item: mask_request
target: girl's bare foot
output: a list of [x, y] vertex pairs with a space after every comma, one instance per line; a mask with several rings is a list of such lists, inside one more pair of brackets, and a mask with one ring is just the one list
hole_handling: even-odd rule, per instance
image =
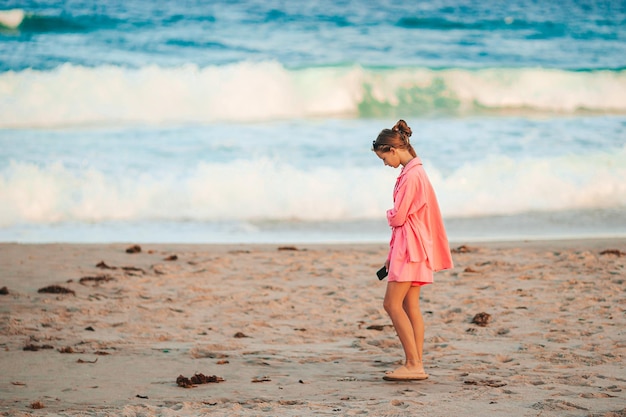
[[406, 366], [403, 366], [391, 372], [387, 372], [383, 378], [384, 380], [393, 381], [403, 381], [424, 380], [430, 376], [424, 372], [423, 367], [416, 368], [414, 367], [411, 369]]

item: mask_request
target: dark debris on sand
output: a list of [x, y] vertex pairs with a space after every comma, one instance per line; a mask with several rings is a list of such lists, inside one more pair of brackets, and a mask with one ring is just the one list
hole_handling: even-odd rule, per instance
[[45, 408], [45, 406], [42, 402], [38, 401], [37, 401], [30, 403], [30, 407], [33, 409], [41, 409]]
[[488, 379], [480, 380], [473, 380], [469, 379], [471, 380], [466, 380], [465, 379], [464, 384], [468, 385], [472, 385], [485, 386], [497, 388], [502, 387], [507, 385], [507, 383], [499, 380]]
[[615, 255], [619, 257], [623, 256], [621, 255], [626, 255], [626, 253], [621, 251], [617, 249], [608, 249], [600, 252], [600, 255]]
[[136, 272], [140, 273], [144, 276], [146, 273], [144, 269], [136, 267], [130, 266], [124, 266], [120, 268], [127, 274], [130, 275], [136, 275], [132, 273]]
[[118, 268], [114, 266], [110, 266], [103, 261], [102, 261], [97, 264], [96, 263], [96, 267], [103, 269], [109, 269], [113, 270]]
[[107, 282], [115, 280], [115, 278], [109, 275], [104, 274], [104, 275], [91, 276], [87, 276], [80, 278], [79, 283], [85, 286], [87, 282], [91, 282], [97, 285], [103, 282]]
[[452, 249], [451, 252], [456, 254], [461, 253], [467, 253], [474, 252], [478, 249], [465, 245], [461, 245], [461, 246]]
[[[133, 275], [134, 272], [138, 272], [142, 274], [146, 274], [145, 270], [141, 268], [132, 266], [123, 266], [119, 267], [115, 266], [111, 266], [107, 264], [103, 261], [102, 261], [95, 265], [97, 268], [104, 269], [115, 270], [119, 269], [123, 270], [127, 274]], [[127, 253], [136, 253], [141, 251], [138, 245], [137, 248], [139, 249], [133, 249], [133, 247], [127, 249]], [[136, 250], [137, 252], [133, 251]]]
[[9, 293], [9, 291], [7, 287], [5, 286], [1, 288], [0, 289], [0, 295], [8, 295]]
[[487, 313], [483, 312], [482, 312], [475, 315], [471, 322], [472, 323], [482, 327], [486, 327], [489, 323], [491, 319], [491, 315]]
[[[67, 347], [60, 348], [57, 350], [61, 353], [67, 354], [78, 353], [75, 349], [70, 346], [65, 346]], [[85, 352], [81, 352], [79, 353], [83, 353]]]
[[40, 345], [28, 344], [23, 347], [23, 351], [36, 351], [50, 349], [54, 349], [54, 347], [50, 345]]
[[295, 246], [282, 246], [277, 248], [278, 251], [307, 251], [307, 249], [305, 248], [298, 248]]
[[386, 328], [384, 327], [391, 327], [391, 325], [371, 325], [366, 328], [368, 330], [373, 330], [382, 331]]
[[58, 285], [52, 285], [38, 289], [38, 293], [43, 293], [62, 294], [70, 294], [75, 295], [75, 291], [72, 290]]
[[190, 378], [180, 375], [177, 377], [176, 382], [179, 387], [187, 388], [191, 388], [197, 385], [211, 383], [217, 383], [225, 381], [220, 377], [215, 375], [207, 376], [201, 373], [197, 373]]
[[126, 249], [126, 253], [132, 254], [139, 253], [142, 251], [141, 247], [138, 245], [132, 245]]

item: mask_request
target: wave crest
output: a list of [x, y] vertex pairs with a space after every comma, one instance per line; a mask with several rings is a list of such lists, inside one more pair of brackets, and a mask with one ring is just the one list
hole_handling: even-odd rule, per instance
[[217, 121], [256, 121], [297, 118], [338, 117], [364, 118], [368, 117], [423, 116], [435, 114], [464, 115], [488, 112], [547, 112], [568, 114], [583, 111], [599, 113], [626, 113], [626, 70], [573, 71], [533, 68], [509, 69], [499, 68], [478, 70], [409, 68], [376, 69], [357, 66], [288, 69], [276, 62], [246, 63], [198, 68], [194, 65], [172, 68], [153, 66], [133, 69], [111, 66], [91, 68], [66, 64], [51, 71], [27, 70], [0, 74], [0, 128], [68, 126], [86, 124], [147, 123], [209, 123]]
[[0, 28], [16, 29], [21, 25], [25, 17], [25, 12], [20, 9], [14, 9], [10, 10], [0, 10]]

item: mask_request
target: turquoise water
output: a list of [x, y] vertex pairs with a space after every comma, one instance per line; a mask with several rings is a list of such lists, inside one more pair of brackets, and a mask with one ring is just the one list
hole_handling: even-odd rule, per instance
[[0, 8], [0, 143], [0, 241], [41, 242], [57, 241], [84, 242], [136, 241], [167, 242], [385, 242], [390, 234], [384, 221], [397, 171], [384, 167], [368, 148], [378, 132], [403, 117], [414, 130], [413, 142], [435, 186], [452, 240], [474, 240], [626, 235], [626, 2], [475, 2], [471, 1], [393, 2], [191, 2], [159, 4], [138, 1], [66, 2], [6, 2]]

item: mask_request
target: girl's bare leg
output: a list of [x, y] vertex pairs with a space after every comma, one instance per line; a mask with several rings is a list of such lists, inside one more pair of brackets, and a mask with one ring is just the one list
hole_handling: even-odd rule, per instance
[[[421, 351], [418, 351], [418, 346], [417, 341], [421, 339], [421, 345], [423, 348], [423, 336], [424, 332], [423, 321], [420, 313], [417, 317], [412, 310], [415, 304], [415, 297], [419, 306], [419, 287], [411, 287], [411, 282], [388, 282], [387, 288], [383, 305], [391, 320], [404, 350], [406, 360], [405, 367], [412, 371], [423, 371], [423, 367], [421, 361]], [[414, 329], [413, 320], [417, 323], [421, 323], [421, 327]], [[410, 295], [410, 299], [408, 306], [406, 306], [406, 300]], [[406, 314], [408, 309], [411, 314]]]
[[407, 358], [407, 368], [412, 369], [418, 369], [423, 371], [423, 363], [422, 363], [425, 328], [423, 318], [420, 307], [420, 286], [411, 286], [407, 294], [404, 299], [403, 308], [407, 315], [411, 323], [415, 339], [415, 343], [417, 354], [417, 361], [410, 364]]

